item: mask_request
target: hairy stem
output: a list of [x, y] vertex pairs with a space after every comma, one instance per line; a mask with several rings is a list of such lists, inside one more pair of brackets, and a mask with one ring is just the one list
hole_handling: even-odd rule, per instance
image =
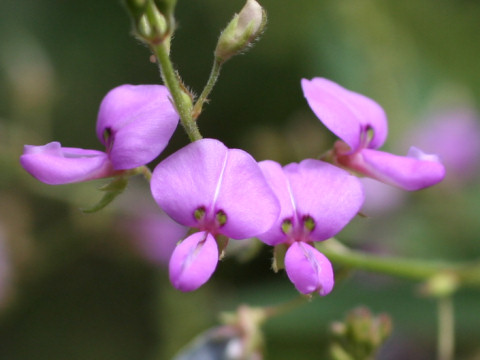
[[162, 43], [151, 46], [158, 60], [162, 77], [166, 86], [169, 90], [174, 104], [179, 114], [181, 122], [187, 134], [192, 142], [203, 138], [192, 116], [192, 102], [189, 94], [183, 90], [180, 80], [176, 73], [170, 60], [168, 49], [166, 44], [163, 41]]
[[452, 299], [451, 297], [440, 297], [438, 300], [438, 360], [454, 360], [454, 309]]
[[193, 111], [193, 118], [195, 121], [202, 112], [203, 104], [208, 101], [208, 97], [212, 90], [219, 76], [222, 67], [222, 63], [215, 58], [211, 71], [208, 81], [201, 94], [197, 100], [194, 106]]

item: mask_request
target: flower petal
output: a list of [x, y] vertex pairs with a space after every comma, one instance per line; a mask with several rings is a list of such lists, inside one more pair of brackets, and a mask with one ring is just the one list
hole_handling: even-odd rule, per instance
[[177, 289], [185, 292], [195, 290], [208, 281], [217, 266], [219, 254], [217, 244], [214, 238], [210, 233], [204, 232], [198, 232], [189, 236], [176, 247], [170, 260], [169, 267], [169, 272], [170, 280]]
[[178, 242], [185, 237], [188, 230], [187, 228], [175, 222], [157, 207], [156, 208], [157, 212], [153, 213], [141, 213], [130, 218], [122, 218], [119, 225], [121, 231], [131, 234], [135, 246], [141, 255], [153, 263], [166, 266]]
[[399, 156], [380, 151], [365, 149], [353, 160], [352, 165], [353, 169], [378, 180], [404, 189], [410, 191], [420, 190], [438, 183], [443, 180], [445, 173], [445, 169], [443, 165], [436, 156], [427, 155], [414, 148], [410, 151], [409, 156]]
[[369, 145], [372, 148], [378, 148], [384, 143], [388, 132], [387, 125], [387, 119], [384, 110], [376, 102], [369, 98], [358, 93], [348, 90], [333, 82], [327, 79], [321, 78], [313, 78], [312, 80], [302, 79], [301, 83], [305, 97], [312, 110], [325, 126], [350, 146], [353, 151], [358, 150], [361, 145], [362, 132], [369, 128], [373, 129], [374, 133]]
[[451, 185], [461, 185], [466, 181], [473, 179], [479, 175], [480, 165], [480, 125], [480, 114], [477, 114], [474, 110], [467, 107], [460, 108], [446, 108], [437, 110], [436, 114], [430, 116], [428, 120], [416, 125], [407, 135], [401, 144], [412, 143], [416, 144], [427, 152], [437, 154], [446, 168], [447, 176]]
[[287, 177], [279, 163], [270, 160], [259, 162], [259, 165], [266, 179], [280, 203], [281, 211], [276, 221], [270, 229], [265, 233], [258, 236], [259, 239], [269, 245], [273, 246], [286, 241], [287, 237], [285, 233], [282, 230], [282, 223], [286, 220], [294, 221], [296, 216], [294, 200], [292, 196]]
[[306, 159], [299, 163], [293, 163], [284, 167], [284, 171], [289, 181], [292, 193], [295, 200], [298, 216], [309, 216], [314, 220], [315, 224], [314, 228], [310, 234], [310, 240], [319, 241], [330, 238], [340, 231], [359, 211], [364, 201], [364, 195], [362, 186], [359, 180], [344, 170], [323, 161], [311, 159]]
[[234, 239], [243, 239], [255, 236], [265, 232], [270, 229], [279, 216], [280, 208], [277, 198], [268, 184], [258, 164], [251, 155], [244, 151], [239, 149], [229, 149], [224, 171], [215, 204], [215, 212], [221, 210], [227, 215], [227, 220], [220, 230], [221, 233]]
[[38, 180], [51, 185], [63, 184], [83, 181], [112, 176], [114, 172], [108, 158], [107, 154], [99, 151], [75, 148], [61, 147], [60, 142], [52, 142], [42, 146], [25, 145], [23, 154], [20, 158], [20, 162], [23, 168]]
[[299, 292], [303, 294], [309, 294], [314, 292], [318, 292], [322, 296], [329, 294], [333, 288], [334, 284], [334, 278], [332, 266], [330, 262], [326, 257], [311, 246], [302, 242], [294, 242], [287, 251], [285, 257], [285, 269], [289, 278]]
[[206, 210], [211, 206], [214, 199], [217, 187], [224, 165], [228, 150], [220, 141], [212, 139], [202, 139], [188, 145], [174, 153], [158, 164], [153, 173], [151, 181], [151, 188], [152, 194], [158, 205], [171, 217], [176, 221], [186, 226], [197, 227], [197, 221], [194, 216], [195, 210], [202, 206]]
[[397, 187], [391, 186], [370, 177], [361, 177], [360, 180], [364, 189], [365, 195], [365, 201], [360, 212], [368, 217], [381, 217], [391, 213], [402, 206], [407, 198], [405, 191]]
[[[217, 212], [222, 211], [226, 216], [226, 223], [221, 226], [219, 232], [227, 236], [237, 239], [252, 237], [268, 230], [278, 216], [279, 209], [278, 202], [266, 181], [256, 161], [246, 152], [236, 149], [229, 150], [220, 141], [212, 139], [202, 139], [186, 146], [160, 163], [153, 173], [151, 184], [152, 193], [159, 206], [175, 220], [187, 226], [198, 227], [199, 225], [194, 216], [195, 209], [203, 208], [210, 222], [214, 222]], [[208, 230], [214, 231], [219, 230], [212, 228]]]
[[179, 118], [169, 98], [169, 93], [166, 87], [159, 85], [122, 85], [111, 90], [102, 101], [99, 111], [96, 130], [98, 139], [106, 146], [112, 163], [115, 169], [120, 170], [129, 169], [144, 165], [155, 159], [167, 145], [178, 123]]

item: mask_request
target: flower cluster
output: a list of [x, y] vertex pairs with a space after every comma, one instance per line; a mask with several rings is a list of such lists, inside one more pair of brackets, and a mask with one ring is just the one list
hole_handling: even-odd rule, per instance
[[[312, 80], [301, 80], [304, 94], [313, 111], [327, 127], [340, 137], [331, 153], [332, 164], [315, 158], [283, 166], [271, 160], [258, 162], [250, 155], [241, 149], [229, 149], [217, 139], [202, 139], [191, 143], [160, 162], [154, 170], [151, 180], [151, 192], [159, 207], [176, 222], [192, 229], [188, 236], [175, 247], [169, 262], [170, 281], [181, 291], [192, 291], [205, 284], [214, 272], [229, 239], [241, 240], [256, 237], [267, 245], [285, 248], [284, 258], [280, 259], [288, 276], [299, 292], [304, 294], [317, 293], [323, 296], [332, 290], [334, 283], [333, 269], [330, 261], [313, 246], [315, 242], [327, 240], [337, 234], [359, 212], [364, 200], [364, 191], [359, 179], [350, 173], [347, 169], [408, 190], [417, 190], [442, 181], [445, 169], [435, 156], [413, 149], [406, 158], [375, 150], [384, 143], [387, 133], [386, 117], [381, 107], [369, 98], [345, 89], [326, 79], [316, 78]], [[58, 184], [124, 175], [126, 170], [144, 165], [156, 158], [166, 146], [178, 123], [178, 116], [169, 99], [169, 93], [165, 87], [156, 85], [124, 85], [110, 91], [101, 103], [97, 125], [97, 136], [106, 148], [106, 152], [62, 147], [56, 142], [41, 146], [26, 146], [20, 160], [23, 167], [36, 178], [48, 184]]]
[[122, 85], [111, 90], [105, 97], [101, 103], [98, 115], [96, 130], [97, 137], [106, 148], [105, 152], [78, 148], [62, 147], [59, 142], [52, 142], [42, 146], [25, 145], [23, 154], [20, 158], [20, 162], [24, 169], [37, 179], [45, 183], [54, 185], [85, 181], [94, 179], [110, 177], [120, 174], [124, 171], [145, 165], [156, 158], [165, 148], [177, 126], [179, 118], [170, 101], [167, 88], [159, 85]]
[[342, 140], [336, 142], [333, 151], [333, 160], [336, 164], [364, 175], [409, 191], [422, 189], [433, 185], [441, 181], [445, 175], [444, 167], [436, 155], [426, 154], [417, 148], [411, 147], [407, 156], [399, 156], [377, 150], [385, 142], [387, 135], [387, 118], [382, 108], [374, 101], [360, 94], [350, 91], [331, 81], [323, 78], [315, 78], [311, 80], [302, 79], [302, 86], [305, 98], [313, 111], [326, 127]]
[[268, 230], [278, 217], [279, 209], [278, 201], [266, 181], [256, 161], [247, 153], [238, 149], [229, 149], [217, 139], [202, 139], [188, 145], [163, 161], [155, 168], [151, 183], [152, 195], [162, 209], [176, 221], [186, 226], [200, 230], [191, 235], [178, 245], [171, 257], [169, 268], [171, 281], [178, 289], [186, 291], [195, 289], [207, 281], [215, 270], [219, 257], [219, 251], [216, 240], [221, 235], [234, 239], [244, 239], [260, 235]]
[[286, 252], [284, 261], [287, 274], [300, 293], [308, 294], [316, 291], [321, 295], [326, 295], [332, 290], [334, 281], [332, 267], [328, 259], [312, 246], [312, 242], [325, 240], [337, 234], [357, 213], [363, 202], [363, 190], [358, 179], [340, 168], [319, 160], [307, 159], [298, 164], [294, 162], [282, 168], [278, 163], [271, 161], [264, 161], [260, 163], [263, 172], [281, 204], [281, 214], [269, 231], [259, 236], [260, 240], [269, 245], [287, 244], [288, 248]]

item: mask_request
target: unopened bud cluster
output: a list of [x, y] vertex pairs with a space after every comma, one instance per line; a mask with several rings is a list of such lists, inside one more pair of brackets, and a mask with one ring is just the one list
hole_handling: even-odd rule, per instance
[[174, 21], [173, 12], [176, 0], [125, 0], [126, 7], [132, 18], [135, 34], [143, 41], [149, 44], [157, 44], [166, 41], [168, 42], [174, 30]]
[[343, 322], [336, 322], [331, 325], [331, 332], [334, 339], [330, 349], [330, 357], [333, 359], [343, 359], [347, 356], [352, 359], [372, 359], [386, 339], [390, 336], [392, 329], [392, 325], [390, 317], [384, 313], [377, 316], [373, 315], [370, 310], [364, 307], [360, 307], [351, 311]]

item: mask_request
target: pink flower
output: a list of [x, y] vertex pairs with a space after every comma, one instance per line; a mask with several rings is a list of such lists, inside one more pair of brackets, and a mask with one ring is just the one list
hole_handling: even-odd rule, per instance
[[390, 186], [386, 184], [367, 177], [363, 177], [359, 179], [363, 187], [365, 195], [365, 201], [361, 209], [361, 213], [369, 217], [378, 217], [387, 215], [404, 205], [406, 199], [408, 194], [400, 188]]
[[410, 149], [407, 156], [399, 156], [377, 150], [385, 142], [387, 135], [387, 118], [382, 108], [374, 101], [360, 94], [350, 91], [331, 81], [323, 78], [315, 78], [311, 80], [303, 79], [301, 84], [308, 103], [315, 114], [324, 124], [328, 128], [341, 139], [334, 146], [334, 159], [337, 164], [378, 180], [411, 191], [431, 186], [441, 181], [445, 175], [444, 167], [435, 155], [429, 155], [414, 147]]
[[248, 153], [238, 149], [229, 149], [217, 139], [202, 139], [188, 145], [162, 161], [154, 170], [151, 182], [152, 195], [160, 207], [171, 217], [180, 224], [201, 230], [189, 236], [176, 247], [170, 260], [169, 269], [171, 282], [178, 289], [184, 291], [195, 290], [206, 282], [214, 272], [219, 258], [219, 251], [216, 240], [221, 235], [234, 239], [244, 239], [256, 236], [268, 230], [276, 220], [279, 212], [278, 201], [267, 183], [257, 163]]
[[185, 237], [188, 229], [181, 225], [175, 222], [164, 213], [156, 206], [156, 212], [152, 212], [142, 211], [133, 216], [133, 214], [128, 217], [122, 217], [120, 225], [121, 230], [131, 234], [134, 245], [142, 256], [154, 264], [166, 266], [178, 241]]
[[432, 114], [423, 122], [409, 133], [409, 138], [414, 140], [418, 144], [427, 151], [438, 154], [448, 173], [446, 180], [457, 181], [463, 182], [477, 176], [480, 168], [480, 117], [475, 111], [466, 107], [461, 108], [453, 108], [438, 110]]
[[99, 110], [96, 129], [97, 137], [107, 147], [105, 152], [78, 148], [62, 147], [59, 142], [54, 142], [41, 146], [25, 145], [24, 152], [19, 161], [26, 171], [42, 182], [53, 185], [77, 182], [113, 176], [122, 171], [135, 168], [146, 164], [156, 158], [166, 146], [178, 123], [179, 117], [169, 99], [169, 93], [166, 87], [158, 85], [123, 85], [113, 89], [106, 95], [101, 104]]
[[358, 212], [364, 200], [363, 189], [358, 179], [347, 172], [335, 166], [319, 160], [307, 159], [299, 163], [293, 163], [282, 168], [278, 163], [271, 161], [264, 161], [259, 164], [268, 182], [274, 191], [281, 205], [281, 214], [271, 229], [258, 237], [267, 244], [273, 246], [285, 243], [288, 247], [285, 257], [285, 269], [288, 276], [299, 292], [306, 294], [316, 292], [323, 296], [328, 294], [332, 290], [334, 283], [332, 266], [327, 258], [312, 246], [313, 242], [326, 240], [339, 232]]

